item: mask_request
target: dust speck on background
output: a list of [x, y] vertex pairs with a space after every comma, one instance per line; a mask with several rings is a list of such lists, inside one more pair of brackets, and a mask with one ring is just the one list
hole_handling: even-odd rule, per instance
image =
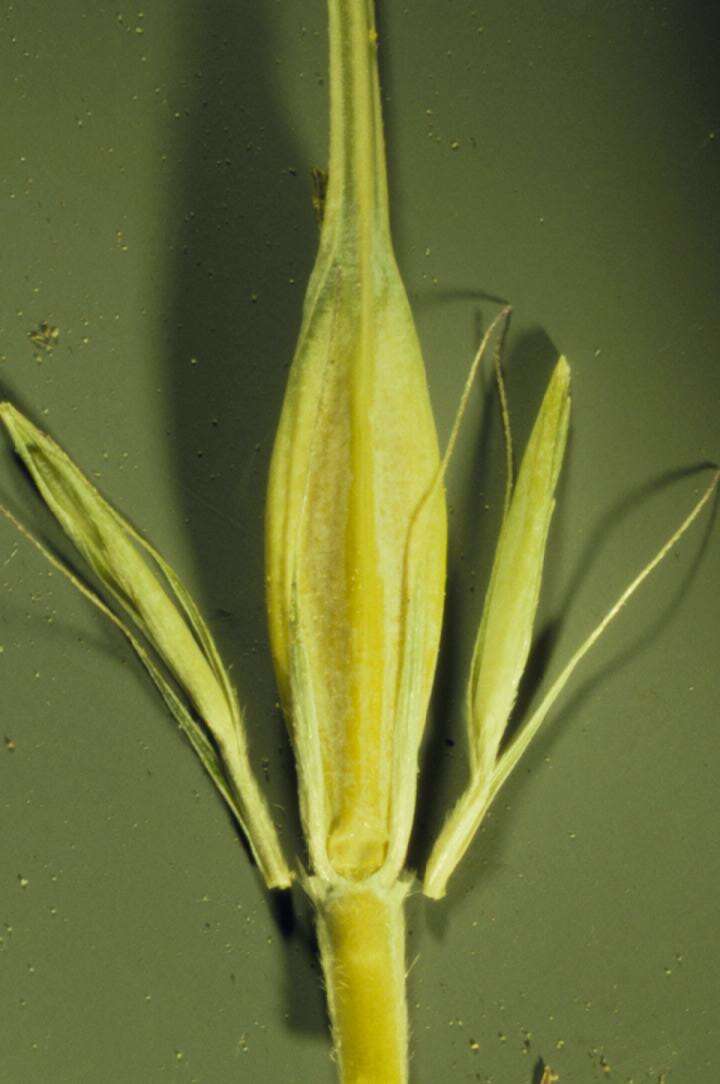
[[37, 327], [32, 329], [28, 332], [28, 336], [35, 349], [35, 358], [41, 358], [43, 353], [50, 353], [58, 345], [60, 334], [59, 328], [51, 324], [47, 321], [43, 319]]

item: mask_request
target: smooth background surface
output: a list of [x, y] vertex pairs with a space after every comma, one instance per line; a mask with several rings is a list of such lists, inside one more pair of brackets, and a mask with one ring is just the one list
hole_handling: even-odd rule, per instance
[[[4, 392], [30, 411], [162, 549], [205, 604], [250, 713], [253, 750], [289, 847], [298, 846], [291, 763], [276, 705], [263, 614], [262, 508], [268, 458], [316, 241], [308, 169], [325, 161], [325, 13], [322, 3], [158, 2], [130, 4], [5, 4], [0, 19], [0, 99], [2, 103], [0, 378]], [[535, 660], [523, 707], [687, 511], [709, 475], [683, 473], [720, 455], [718, 346], [720, 342], [720, 94], [714, 67], [719, 29], [709, 3], [407, 2], [381, 5], [381, 49], [398, 253], [418, 319], [441, 436], [447, 434], [472, 348], [495, 310], [482, 291], [515, 304], [507, 375], [517, 441], [524, 442], [556, 349], [570, 356], [574, 377], [573, 433], [551, 544]], [[276, 920], [220, 802], [124, 644], [8, 527], [0, 525], [1, 734], [17, 747], [0, 746], [0, 1080], [5, 1084], [154, 1084], [161, 1081], [332, 1082], [323, 1004], [303, 900], [297, 898], [294, 933]], [[411, 904], [413, 1079], [532, 1084], [544, 1057], [566, 1083], [599, 1080], [693, 1084], [716, 1076], [718, 839], [718, 526], [707, 514], [595, 651], [495, 810], [442, 905]], [[433, 714], [413, 860], [420, 862], [463, 776], [462, 687], [500, 511], [502, 463], [494, 398], [478, 394], [449, 481], [453, 533], [446, 642]], [[68, 552], [8, 451], [1, 453], [0, 493], [44, 538]], [[44, 320], [59, 328], [59, 343], [38, 361], [28, 333]]]

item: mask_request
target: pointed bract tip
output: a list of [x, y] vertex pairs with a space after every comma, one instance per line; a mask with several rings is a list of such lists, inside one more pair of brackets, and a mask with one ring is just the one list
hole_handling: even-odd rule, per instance
[[569, 364], [565, 355], [560, 355], [552, 372], [548, 388], [548, 393], [562, 401], [569, 402], [570, 397], [571, 369]]
[[39, 431], [35, 425], [16, 407], [9, 401], [2, 401], [0, 405], [0, 419], [17, 448], [18, 441], [23, 442], [34, 437]]
[[563, 377], [565, 381], [569, 382], [571, 374], [571, 369], [568, 360], [564, 354], [559, 356], [556, 366], [555, 372]]

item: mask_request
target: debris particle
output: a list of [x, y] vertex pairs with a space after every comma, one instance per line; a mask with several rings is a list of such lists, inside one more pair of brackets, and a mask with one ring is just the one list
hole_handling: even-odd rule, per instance
[[469, 1042], [470, 1049], [474, 1052], [480, 1051], [480, 1046], [479, 1042], [471, 1038]]
[[16, 749], [16, 742], [13, 738], [6, 736], [5, 739], [5, 745], [7, 750], [11, 752]]
[[554, 1072], [549, 1066], [545, 1066], [544, 1069], [540, 1084], [556, 1084], [560, 1079], [559, 1075]]
[[593, 1048], [590, 1053], [591, 1058], [596, 1061], [598, 1067], [604, 1075], [609, 1075], [613, 1071], [603, 1052]]
[[18, 882], [21, 888], [24, 889], [28, 886], [29, 882], [27, 878], [22, 875], [18, 875]]
[[39, 351], [43, 351], [47, 353], [51, 352], [58, 343], [60, 333], [58, 328], [52, 325], [47, 321], [42, 321], [38, 327], [28, 332], [28, 336], [36, 349], [36, 356], [39, 356]]

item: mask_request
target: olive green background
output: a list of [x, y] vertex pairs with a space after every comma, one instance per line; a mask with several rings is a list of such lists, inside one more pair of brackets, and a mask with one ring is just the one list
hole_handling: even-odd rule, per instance
[[[308, 173], [326, 157], [325, 13], [323, 3], [146, 0], [142, 9], [125, 4], [25, 1], [0, 13], [0, 100], [2, 104], [0, 379], [3, 391], [52, 432], [122, 510], [143, 527], [194, 589], [211, 619], [247, 707], [253, 752], [289, 849], [300, 850], [291, 761], [275, 700], [263, 611], [262, 513], [267, 464], [316, 242]], [[503, 297], [515, 305], [506, 371], [516, 438], [522, 447], [557, 350], [571, 358], [574, 383], [572, 434], [551, 541], [535, 651], [521, 711], [680, 520], [710, 476], [693, 470], [719, 455], [720, 93], [714, 68], [719, 28], [710, 3], [389, 0], [380, 4], [381, 52], [397, 251], [421, 332], [441, 439], [447, 435], [473, 346]], [[320, 983], [304, 901], [269, 903], [221, 804], [124, 642], [21, 539], [0, 523], [0, 680], [4, 744], [0, 748], [0, 1072], [2, 1084], [333, 1081]], [[441, 905], [410, 901], [412, 1080], [537, 1083], [544, 1058], [567, 1084], [604, 1079], [695, 1084], [715, 1077], [717, 1012], [719, 555], [714, 517], [707, 512], [594, 651], [501, 799]], [[477, 393], [448, 482], [452, 532], [447, 629], [429, 735], [412, 860], [419, 864], [464, 775], [461, 695], [502, 502], [502, 450], [491, 383]], [[69, 551], [7, 449], [0, 460], [1, 497], [61, 553]], [[59, 329], [58, 345], [38, 358], [28, 333], [45, 321]]]

